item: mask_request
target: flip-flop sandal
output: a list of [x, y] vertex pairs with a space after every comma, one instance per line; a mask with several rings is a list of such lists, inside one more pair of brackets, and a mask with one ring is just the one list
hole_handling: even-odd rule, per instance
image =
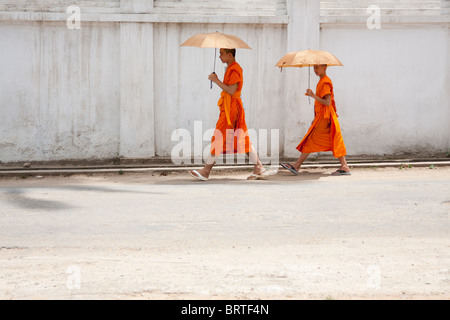
[[208, 179], [204, 177], [200, 174], [199, 173], [197, 170], [191, 170], [193, 171], [189, 171], [189, 174], [196, 179], [199, 180], [203, 181], [207, 181]]
[[263, 175], [251, 174], [248, 178], [247, 176], [247, 180], [261, 180], [267, 177], [269, 175]]
[[346, 175], [351, 175], [350, 171], [338, 170], [336, 170], [336, 171], [331, 174], [331, 175], [335, 176]]
[[292, 173], [296, 175], [298, 175], [299, 174], [291, 164], [287, 163], [282, 163], [281, 166], [286, 169], [290, 171]]
[[275, 175], [277, 172], [278, 171], [271, 170], [267, 170], [260, 174], [256, 174], [252, 173], [247, 179], [248, 180], [254, 180], [263, 179], [269, 176]]

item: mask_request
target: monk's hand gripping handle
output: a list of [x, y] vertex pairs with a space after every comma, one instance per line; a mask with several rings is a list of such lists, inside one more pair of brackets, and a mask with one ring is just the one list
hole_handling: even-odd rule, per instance
[[[210, 81], [210, 89], [212, 89], [213, 85], [212, 83], [214, 82]], [[215, 72], [211, 72], [214, 74], [215, 74]]]

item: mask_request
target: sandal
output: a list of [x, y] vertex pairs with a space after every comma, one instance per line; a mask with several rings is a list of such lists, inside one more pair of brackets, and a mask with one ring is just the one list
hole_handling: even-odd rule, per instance
[[337, 170], [334, 172], [330, 174], [334, 176], [343, 175], [351, 175], [350, 171], [338, 170]]
[[290, 163], [282, 163], [281, 166], [286, 169], [290, 171], [292, 173], [296, 175], [300, 174], [299, 173]]

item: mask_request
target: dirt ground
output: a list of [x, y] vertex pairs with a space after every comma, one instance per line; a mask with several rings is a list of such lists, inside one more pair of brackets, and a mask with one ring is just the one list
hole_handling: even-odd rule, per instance
[[216, 170], [208, 182], [195, 181], [183, 171], [165, 171], [138, 173], [16, 177], [0, 178], [0, 299], [450, 299], [450, 271], [449, 213], [450, 209], [450, 167], [387, 167], [352, 168], [352, 176], [331, 177], [331, 168], [307, 168], [297, 177], [283, 170], [264, 181], [245, 181], [251, 170]]

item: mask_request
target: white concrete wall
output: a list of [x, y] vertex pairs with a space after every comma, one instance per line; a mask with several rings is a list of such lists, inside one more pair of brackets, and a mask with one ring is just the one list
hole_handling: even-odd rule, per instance
[[[245, 87], [243, 96], [249, 128], [282, 128], [284, 121], [283, 77], [273, 65], [286, 51], [286, 26], [288, 18], [279, 3], [263, 0], [256, 1], [250, 11], [240, 10], [241, 15], [230, 15], [230, 7], [218, 7], [227, 14], [182, 14], [168, 11], [165, 15], [160, 0], [154, 4], [143, 0], [102, 2], [104, 7], [96, 5], [96, 1], [84, 1], [81, 7], [81, 29], [69, 30], [66, 25], [67, 14], [63, 2], [48, 0], [39, 4], [23, 2], [14, 4], [0, 0], [0, 40], [3, 45], [0, 55], [0, 102], [1, 106], [0, 129], [0, 162], [63, 160], [67, 159], [148, 158], [155, 156], [169, 156], [176, 142], [171, 141], [172, 132], [178, 128], [193, 130], [194, 121], [202, 121], [203, 131], [214, 127], [218, 114], [217, 101], [221, 93], [217, 87], [210, 89], [207, 77], [213, 68], [214, 49], [181, 48], [180, 44], [195, 33], [219, 31], [238, 35], [251, 45], [253, 50], [239, 50], [238, 59], [245, 71]], [[217, 58], [216, 72], [223, 78], [224, 67]], [[261, 5], [261, 9], [274, 8], [259, 16], [253, 15]], [[189, 6], [196, 1], [183, 1]], [[181, 2], [173, 2], [179, 7]]]
[[320, 49], [331, 51], [340, 58], [345, 66], [329, 68], [329, 74], [334, 82], [338, 113], [349, 154], [392, 155], [407, 153], [424, 156], [436, 154], [446, 154], [450, 149], [450, 67], [449, 62], [450, 50], [449, 18], [444, 1], [414, 1], [409, 7], [399, 0], [387, 2], [372, 2], [380, 6], [379, 26], [375, 29], [368, 28], [367, 18], [373, 13], [367, 12], [362, 1], [354, 1], [354, 6], [343, 11], [341, 6], [349, 6], [349, 4], [335, 4], [333, 9], [328, 8], [329, 4], [322, 6]]
[[82, 29], [76, 32], [71, 31], [56, 22], [27, 22], [0, 22], [0, 161], [7, 162], [13, 161], [105, 158], [117, 156], [118, 152], [120, 113], [119, 107], [120, 91], [120, 63], [118, 25], [111, 23], [95, 23], [85, 24]]
[[[284, 118], [280, 111], [283, 106], [283, 85], [279, 70], [274, 67], [274, 61], [283, 54], [286, 43], [285, 35], [286, 29], [279, 25], [271, 26], [257, 25], [177, 24], [155, 24], [154, 41], [159, 44], [155, 49], [155, 125], [156, 145], [157, 155], [170, 155], [172, 148], [178, 142], [172, 142], [170, 138], [173, 131], [178, 128], [184, 128], [194, 133], [194, 121], [203, 121], [203, 131], [215, 127], [219, 112], [217, 105], [221, 90], [216, 86], [210, 89], [210, 83], [207, 77], [213, 71], [215, 50], [186, 47], [180, 48], [180, 43], [197, 33], [204, 33], [217, 31], [230, 34], [237, 34], [248, 43], [252, 50], [237, 50], [236, 58], [244, 70], [244, 85], [242, 98], [246, 112], [247, 125], [252, 128], [278, 128], [282, 125]], [[216, 55], [216, 72], [221, 79], [224, 75], [225, 67]]]
[[[308, 128], [313, 116], [313, 106], [303, 94], [308, 84], [308, 69], [285, 69], [282, 73], [273, 65], [287, 52], [317, 47], [334, 52], [343, 62], [345, 67], [328, 69], [335, 84], [338, 112], [349, 154], [396, 154], [404, 152], [434, 153], [447, 151], [450, 147], [449, 106], [449, 37], [447, 16], [417, 21], [416, 17], [393, 17], [379, 30], [368, 30], [365, 24], [366, 16], [320, 16], [319, 2], [315, 0], [253, 1], [252, 6], [237, 12], [226, 6], [218, 7], [216, 13], [209, 7], [200, 12], [196, 1], [143, 0], [81, 1], [81, 30], [68, 30], [66, 23], [65, 1], [43, 0], [39, 6], [0, 0], [0, 162], [105, 159], [118, 157], [133, 158], [149, 158], [155, 156], [170, 156], [173, 146], [178, 143], [170, 140], [174, 129], [188, 129], [194, 136], [194, 121], [202, 121], [202, 133], [214, 127], [218, 114], [217, 101], [221, 91], [216, 87], [211, 90], [207, 78], [213, 67], [214, 50], [180, 47], [181, 43], [195, 33], [218, 31], [238, 35], [254, 49], [238, 51], [237, 61], [243, 66], [245, 78], [243, 97], [248, 126], [252, 129], [280, 129], [280, 156], [297, 156], [296, 146]], [[217, 58], [216, 73], [223, 78], [224, 67]], [[193, 6], [187, 14], [180, 13], [184, 4]], [[311, 74], [311, 86], [315, 87], [316, 77]]]
[[392, 29], [387, 27], [379, 30], [355, 29], [323, 29], [321, 35], [321, 47], [326, 50], [332, 50], [341, 60], [345, 66], [341, 68], [330, 68], [329, 76], [334, 80], [339, 118], [342, 126], [345, 141], [351, 154], [388, 154], [409, 153], [430, 154], [447, 151], [450, 146], [450, 118], [448, 30], [444, 28], [427, 28], [413, 27]]

